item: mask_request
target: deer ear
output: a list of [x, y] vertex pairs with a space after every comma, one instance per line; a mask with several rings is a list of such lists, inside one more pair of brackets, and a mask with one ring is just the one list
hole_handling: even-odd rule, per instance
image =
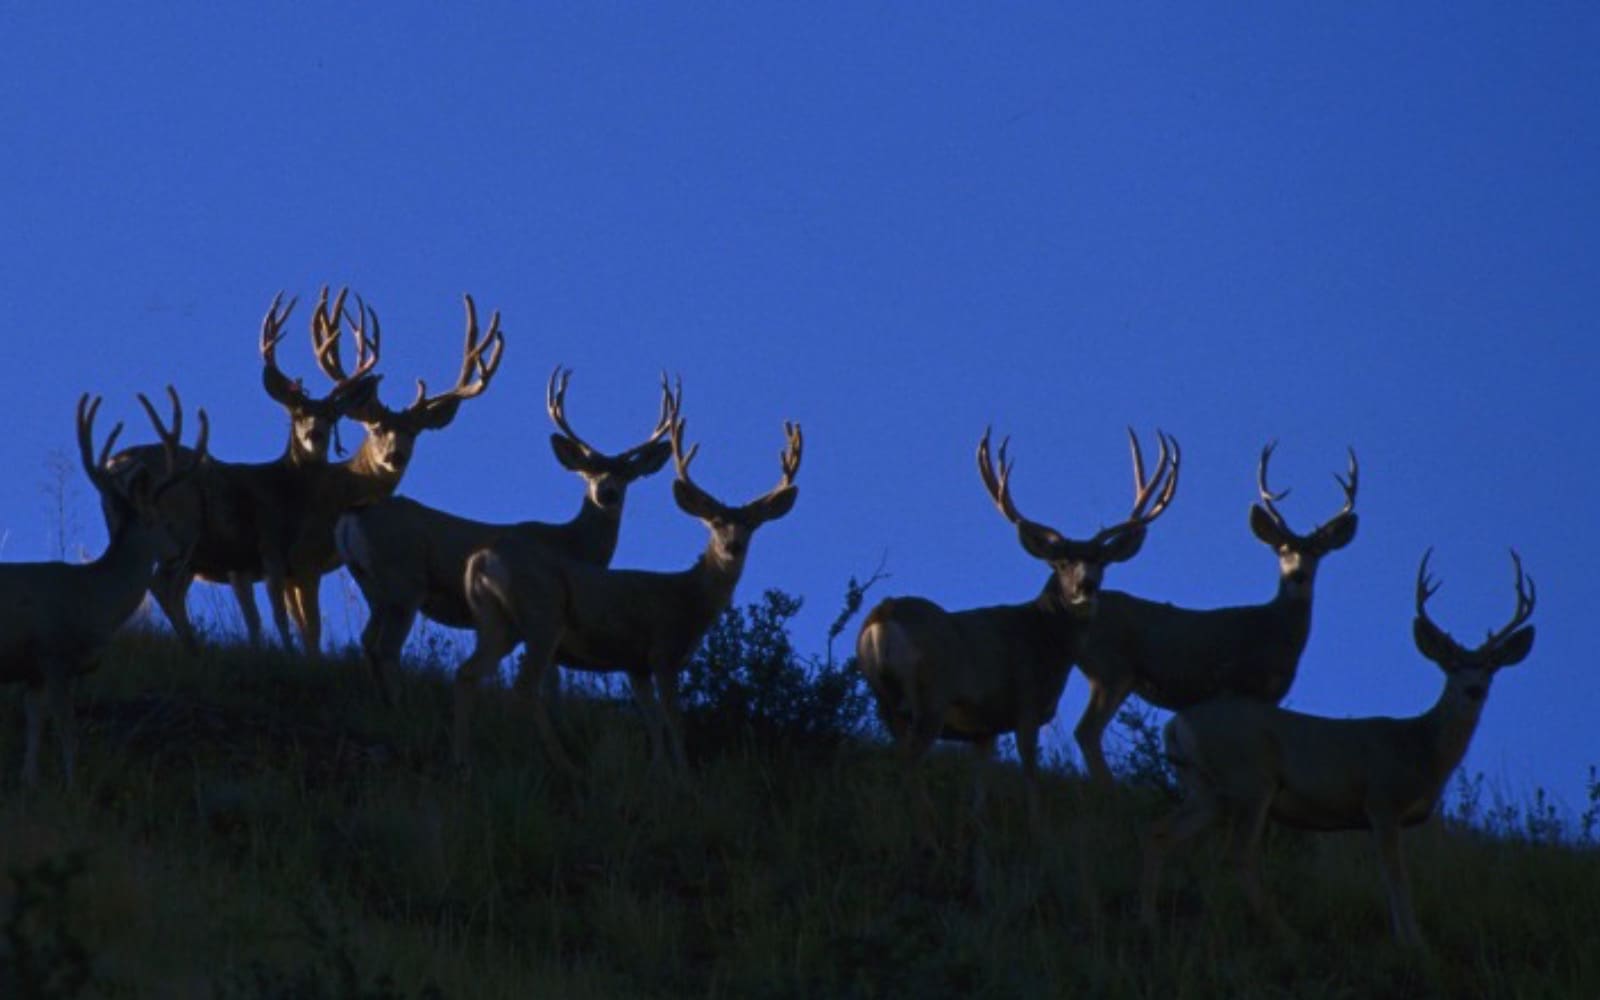
[[1028, 554], [1037, 559], [1048, 561], [1056, 557], [1065, 540], [1058, 532], [1030, 521], [1022, 520], [1017, 525], [1019, 542]]
[[551, 446], [557, 460], [565, 469], [575, 472], [581, 472], [583, 468], [582, 460], [583, 452], [581, 448], [565, 435], [553, 432], [550, 437]]
[[1100, 558], [1103, 564], [1119, 563], [1131, 559], [1140, 551], [1147, 536], [1145, 525], [1138, 525], [1116, 535], [1101, 547]]
[[1353, 513], [1340, 515], [1317, 529], [1314, 537], [1320, 549], [1324, 552], [1330, 552], [1343, 548], [1354, 538], [1357, 526], [1357, 515]]
[[1522, 662], [1531, 652], [1535, 635], [1535, 626], [1529, 625], [1520, 629], [1499, 645], [1494, 655], [1494, 660], [1498, 667], [1509, 667]]
[[783, 517], [793, 508], [798, 496], [798, 487], [792, 485], [783, 488], [749, 505], [749, 512], [762, 523]]
[[1252, 504], [1249, 517], [1250, 527], [1254, 535], [1262, 542], [1275, 549], [1285, 544], [1288, 540], [1282, 528], [1260, 504]]
[[421, 408], [419, 412], [414, 411], [415, 428], [418, 432], [428, 430], [439, 430], [449, 425], [457, 414], [462, 400], [458, 397], [451, 397]]
[[647, 446], [636, 454], [631, 461], [629, 473], [635, 478], [651, 475], [660, 470], [671, 455], [671, 445], [669, 441], [660, 441]]
[[674, 479], [673, 484], [674, 500], [682, 511], [701, 520], [708, 520], [721, 514], [720, 508], [704, 492], [680, 479]]
[[1440, 666], [1449, 669], [1450, 664], [1455, 660], [1458, 649], [1457, 644], [1425, 618], [1419, 616], [1414, 618], [1413, 627], [1414, 642], [1418, 649], [1424, 656]]

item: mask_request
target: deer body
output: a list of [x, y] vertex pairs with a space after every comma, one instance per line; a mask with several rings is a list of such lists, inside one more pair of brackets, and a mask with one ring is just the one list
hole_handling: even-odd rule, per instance
[[680, 509], [704, 522], [711, 534], [705, 551], [691, 568], [675, 573], [612, 569], [571, 561], [533, 540], [505, 539], [470, 556], [466, 566], [465, 589], [476, 632], [475, 648], [456, 674], [455, 753], [458, 764], [466, 766], [470, 747], [470, 713], [476, 687], [520, 641], [526, 646], [516, 688], [531, 698], [536, 727], [550, 757], [569, 774], [577, 772], [553, 732], [540, 691], [540, 680], [557, 662], [580, 670], [625, 673], [648, 726], [656, 761], [670, 751], [678, 768], [687, 767], [677, 697], [678, 675], [707, 631], [732, 600], [754, 532], [764, 523], [787, 515], [799, 493], [794, 484], [804, 445], [799, 425], [786, 425], [787, 446], [781, 460], [783, 473], [777, 488], [741, 507], [726, 506], [693, 483], [687, 470], [698, 449], [682, 452], [681, 392], [668, 403], [671, 450], [678, 468], [673, 493]]
[[559, 461], [586, 480], [585, 498], [575, 517], [563, 523], [529, 522], [498, 524], [469, 520], [399, 496], [345, 512], [337, 521], [333, 539], [339, 556], [355, 578], [369, 606], [369, 620], [360, 637], [368, 666], [386, 699], [393, 697], [389, 678], [398, 667], [401, 651], [417, 614], [452, 628], [471, 627], [472, 619], [464, 584], [468, 559], [474, 551], [502, 542], [522, 550], [546, 552], [552, 560], [607, 567], [617, 547], [627, 485], [660, 469], [670, 454], [665, 409], [653, 435], [639, 446], [615, 456], [597, 452], [572, 431], [564, 416], [564, 393], [570, 373], [558, 368], [551, 378], [547, 398], [549, 413], [562, 433], [551, 435], [552, 446]]
[[[281, 607], [288, 544], [315, 489], [315, 471], [326, 466], [332, 434], [338, 420], [355, 408], [368, 404], [376, 386], [369, 363], [336, 383], [326, 397], [313, 397], [278, 369], [275, 350], [285, 335], [283, 327], [296, 302], [283, 303], [281, 293], [273, 302], [262, 323], [260, 342], [264, 391], [284, 408], [290, 419], [289, 438], [281, 457], [268, 462], [240, 463], [204, 459], [182, 489], [172, 490], [164, 500], [169, 516], [183, 522], [194, 543], [186, 558], [162, 568], [149, 588], [182, 642], [192, 652], [199, 646], [186, 606], [186, 595], [195, 578], [232, 585], [251, 643], [260, 642], [261, 622], [251, 587], [256, 580], [264, 580], [274, 609]], [[158, 472], [165, 457], [162, 446], [134, 446], [110, 458], [107, 469], [118, 480]], [[330, 316], [326, 288], [312, 318], [313, 345], [320, 359], [336, 349], [344, 297], [341, 291]], [[280, 635], [288, 643], [287, 620], [279, 616]], [[188, 464], [195, 456], [180, 447], [179, 459]]]
[[1258, 468], [1260, 503], [1251, 509], [1251, 529], [1279, 558], [1279, 586], [1273, 599], [1263, 604], [1206, 609], [1182, 608], [1115, 591], [1103, 591], [1078, 664], [1090, 686], [1090, 697], [1074, 734], [1092, 778], [1104, 785], [1113, 779], [1102, 748], [1104, 730], [1131, 693], [1158, 707], [1175, 710], [1229, 694], [1276, 705], [1288, 694], [1310, 633], [1315, 572], [1322, 557], [1352, 541], [1358, 521], [1353, 509], [1358, 485], [1358, 467], [1352, 450], [1347, 477], [1339, 478], [1347, 502], [1334, 517], [1305, 536], [1292, 532], [1275, 506], [1288, 492], [1272, 493], [1265, 482], [1273, 444], [1263, 449]]
[[60, 742], [63, 770], [70, 785], [76, 752], [76, 733], [71, 697], [71, 679], [94, 668], [96, 655], [140, 606], [158, 563], [179, 559], [192, 540], [186, 523], [174, 518], [162, 505], [163, 495], [190, 474], [205, 451], [209, 423], [201, 410], [199, 442], [186, 462], [179, 459], [176, 445], [183, 428], [177, 394], [169, 388], [175, 415], [170, 434], [143, 395], [138, 397], [165, 444], [167, 463], [161, 474], [118, 478], [107, 468], [108, 456], [122, 425], [116, 426], [95, 460], [92, 442], [94, 418], [101, 401], [84, 396], [78, 403], [78, 438], [84, 469], [105, 503], [111, 539], [101, 557], [87, 564], [48, 562], [0, 564], [0, 683], [22, 683], [25, 687], [26, 738], [22, 775], [25, 785], [37, 782], [39, 753], [46, 710], [54, 717]]
[[[1000, 735], [1015, 733], [1032, 820], [1038, 821], [1036, 782], [1038, 730], [1053, 717], [1072, 662], [1081, 654], [1089, 622], [1095, 614], [1105, 566], [1132, 558], [1142, 545], [1147, 525], [1166, 509], [1176, 490], [1180, 457], [1176, 444], [1163, 434], [1157, 472], [1148, 481], [1136, 436], [1129, 432], [1135, 473], [1135, 503], [1129, 519], [1081, 542], [1021, 516], [1010, 497], [1006, 445], [1000, 446], [998, 471], [990, 458], [989, 432], [981, 439], [977, 454], [980, 477], [1000, 512], [1017, 527], [1019, 540], [1029, 554], [1050, 564], [1053, 574], [1034, 602], [951, 612], [924, 598], [890, 598], [875, 607], [864, 622], [857, 641], [857, 664], [875, 694], [879, 715], [898, 743], [904, 764], [909, 768], [940, 738], [972, 742], [988, 757]], [[983, 799], [982, 771], [978, 771], [974, 805]]]
[[[306, 500], [286, 535], [282, 557], [286, 568], [283, 601], [273, 605], [282, 629], [285, 611], [292, 616], [308, 655], [319, 655], [321, 647], [320, 578], [344, 562], [336, 537], [341, 516], [391, 498], [410, 463], [417, 437], [426, 431], [442, 429], [452, 423], [462, 402], [485, 392], [499, 366], [504, 345], [498, 311], [491, 318], [488, 330], [480, 336], [475, 306], [470, 295], [465, 296], [466, 336], [461, 370], [454, 388], [431, 397], [420, 380], [414, 401], [403, 410], [391, 410], [373, 395], [350, 412], [364, 426], [366, 435], [353, 457], [343, 462], [324, 465], [307, 473]], [[359, 320], [354, 329], [358, 345], [358, 372], [374, 366], [381, 345], [377, 313], [358, 301]], [[318, 359], [325, 373], [339, 385], [349, 380], [339, 356], [337, 340], [330, 337], [327, 349], [319, 348]]]
[[1511, 622], [1473, 650], [1463, 647], [1428, 620], [1424, 605], [1436, 588], [1427, 577], [1427, 555], [1419, 569], [1414, 634], [1419, 650], [1446, 672], [1445, 685], [1434, 707], [1416, 717], [1333, 719], [1293, 712], [1246, 698], [1223, 697], [1179, 711], [1163, 730], [1166, 748], [1184, 789], [1183, 803], [1153, 826], [1147, 838], [1140, 914], [1147, 927], [1156, 927], [1160, 869], [1171, 850], [1222, 817], [1234, 822], [1234, 859], [1250, 904], [1284, 931], [1260, 882], [1259, 845], [1268, 820], [1313, 831], [1371, 830], [1377, 843], [1395, 937], [1404, 945], [1421, 945], [1400, 844], [1401, 829], [1423, 822], [1431, 814], [1451, 774], [1463, 758], [1478, 724], [1494, 673], [1527, 657], [1535, 637], [1532, 626], [1522, 627], [1534, 608], [1534, 591], [1513, 552], [1517, 573], [1517, 608]]
[[[880, 602], [868, 616], [858, 639], [858, 660], [885, 713], [906, 726], [941, 702], [943, 725], [938, 738], [982, 743], [1022, 729], [1038, 729], [1052, 720], [1070, 668], [1085, 635], [1087, 618], [1063, 601], [1053, 579], [1032, 602], [951, 612], [922, 597], [896, 597]], [[946, 683], [930, 692], [918, 677], [941, 677]]]
[[[1127, 675], [1130, 691], [1152, 705], [1173, 711], [1229, 692], [1276, 705], [1288, 693], [1311, 628], [1311, 601], [1282, 595], [1268, 604], [1197, 610], [1152, 601], [1109, 589], [1100, 594], [1094, 625], [1088, 630], [1080, 668], [1093, 684], [1109, 686], [1117, 682], [1116, 670], [1102, 670], [1104, 664], [1135, 665]], [[1251, 636], [1251, 642], [1240, 642], [1241, 635]]]

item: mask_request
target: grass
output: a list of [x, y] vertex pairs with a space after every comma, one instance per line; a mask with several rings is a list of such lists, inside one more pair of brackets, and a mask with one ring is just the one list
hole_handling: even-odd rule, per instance
[[8, 712], [0, 738], [0, 995], [295, 997], [1280, 996], [1600, 996], [1600, 950], [1593, 946], [1593, 919], [1600, 910], [1600, 853], [1588, 845], [1436, 820], [1408, 834], [1417, 913], [1433, 948], [1422, 956], [1392, 946], [1373, 850], [1364, 836], [1271, 834], [1265, 875], [1286, 919], [1304, 935], [1299, 946], [1273, 941], [1250, 915], [1212, 837], [1170, 868], [1159, 943], [1135, 926], [1140, 830], [1168, 804], [1155, 782], [1101, 793], [1065, 769], [1047, 776], [1043, 839], [1031, 837], [1014, 773], [997, 777], [980, 823], [967, 814], [971, 764], [959, 753], [936, 753], [927, 765], [938, 816], [932, 837], [919, 826], [895, 759], [878, 740], [691, 728], [692, 778], [676, 783], [651, 766], [642, 724], [623, 703], [572, 698], [561, 717], [586, 778], [571, 783], [545, 767], [526, 715], [507, 696], [483, 698], [473, 780], [463, 783], [448, 765], [449, 683], [440, 669], [409, 672], [399, 708], [381, 707], [352, 659], [321, 663], [221, 646], [192, 659], [160, 634], [126, 632], [79, 691], [84, 744], [76, 789], [16, 787], [21, 713]]

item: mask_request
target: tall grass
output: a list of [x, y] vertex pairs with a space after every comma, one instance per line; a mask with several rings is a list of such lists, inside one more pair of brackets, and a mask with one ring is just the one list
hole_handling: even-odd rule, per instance
[[[399, 707], [382, 707], [353, 659], [317, 662], [223, 646], [190, 658], [165, 636], [136, 630], [120, 637], [79, 694], [85, 744], [75, 792], [15, 787], [21, 727], [10, 713], [0, 740], [0, 995], [395, 997], [890, 996], [1600, 996], [1600, 951], [1592, 944], [1600, 881], [1592, 818], [1552, 837], [1539, 807], [1485, 822], [1483, 799], [1407, 834], [1418, 914], [1433, 949], [1417, 956], [1391, 946], [1373, 849], [1363, 835], [1269, 836], [1266, 878], [1301, 944], [1275, 942], [1250, 916], [1212, 841], [1173, 866], [1158, 943], [1135, 926], [1140, 830], [1169, 804], [1158, 773], [1103, 794], [1064, 767], [1045, 776], [1043, 840], [1032, 839], [1015, 774], [996, 782], [982, 815], [969, 814], [970, 761], [946, 751], [926, 761], [937, 814], [933, 831], [919, 825], [898, 761], [872, 730], [847, 672], [820, 687], [793, 684], [796, 673], [827, 666], [800, 659], [785, 638], [793, 601], [771, 595], [726, 617], [690, 673], [692, 777], [678, 782], [651, 764], [644, 728], [625, 701], [594, 694], [566, 699], [561, 720], [585, 776], [570, 782], [545, 766], [525, 710], [504, 689], [484, 698], [473, 778], [463, 782], [448, 765], [449, 684], [442, 663], [406, 672]], [[1151, 726], [1127, 728], [1124, 771], [1150, 767]]]

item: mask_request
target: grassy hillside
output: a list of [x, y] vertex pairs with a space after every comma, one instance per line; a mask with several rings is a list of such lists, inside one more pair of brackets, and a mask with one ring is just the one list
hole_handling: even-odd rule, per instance
[[[17, 789], [21, 713], [9, 704], [0, 741], [0, 995], [379, 997], [892, 996], [1600, 996], [1600, 851], [1529, 835], [1521, 814], [1499, 814], [1497, 835], [1436, 821], [1408, 836], [1418, 912], [1433, 952], [1415, 957], [1391, 946], [1373, 850], [1364, 836], [1271, 835], [1266, 877], [1300, 942], [1273, 942], [1250, 916], [1213, 838], [1170, 870], [1161, 942], [1149, 941], [1134, 924], [1140, 829], [1168, 803], [1153, 784], [1102, 795], [1065, 770], [1048, 778], [1043, 841], [1030, 837], [1014, 774], [1002, 768], [980, 825], [968, 820], [969, 760], [943, 752], [928, 764], [940, 823], [931, 839], [915, 823], [900, 770], [882, 742], [827, 731], [860, 709], [845, 675], [823, 694], [793, 685], [783, 606], [770, 597], [716, 634], [712, 656], [747, 660], [742, 673], [701, 672], [695, 690], [708, 702], [691, 731], [692, 779], [678, 784], [650, 766], [643, 729], [626, 704], [597, 697], [567, 701], [561, 723], [587, 774], [575, 785], [545, 768], [526, 716], [503, 691], [484, 698], [474, 778], [463, 783], [448, 766], [449, 684], [440, 670], [411, 673], [398, 709], [380, 707], [353, 660], [320, 664], [229, 648], [190, 658], [162, 636], [134, 632], [121, 637], [79, 696], [85, 746], [74, 793], [51, 781], [31, 795]], [[805, 724], [808, 708], [834, 719], [828, 728]]]

